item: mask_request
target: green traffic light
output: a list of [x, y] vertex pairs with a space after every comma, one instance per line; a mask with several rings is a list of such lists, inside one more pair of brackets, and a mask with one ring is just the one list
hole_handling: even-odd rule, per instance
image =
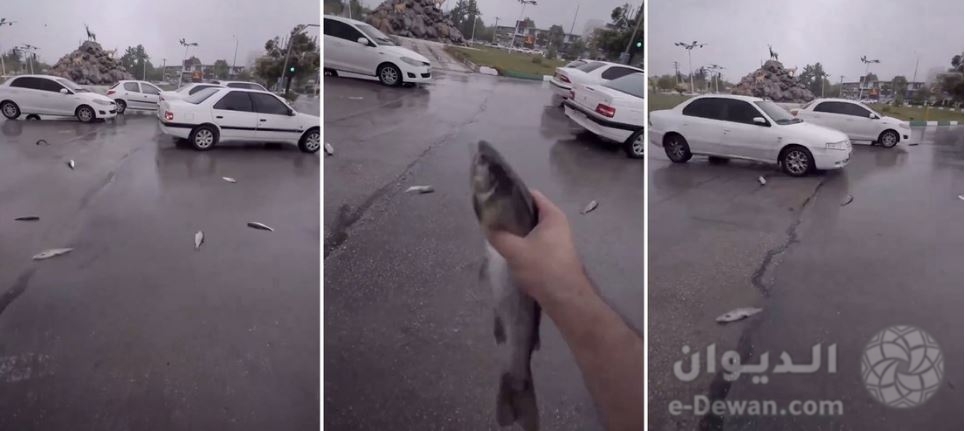
[[295, 67], [293, 66], [294, 67], [290, 67], [289, 71], [291, 72], [295, 72]]
[[636, 44], [637, 49], [642, 47], [642, 41], [638, 41]]

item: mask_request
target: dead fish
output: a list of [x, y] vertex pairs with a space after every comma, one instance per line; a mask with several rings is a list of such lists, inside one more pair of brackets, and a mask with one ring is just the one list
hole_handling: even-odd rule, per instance
[[405, 192], [407, 193], [412, 192], [416, 192], [420, 194], [430, 193], [434, 192], [434, 190], [432, 186], [424, 185], [426, 186], [412, 186], [408, 188]]
[[41, 139], [37, 141], [36, 142], [35, 144], [39, 146], [40, 145], [48, 145], [48, 143], [46, 140], [42, 139]]
[[334, 150], [331, 144], [327, 142], [324, 145], [324, 149], [326, 154], [330, 156], [334, 155]]
[[67, 166], [72, 170], [75, 169], [75, 164], [74, 160], [68, 160], [70, 161], [66, 162]]
[[22, 217], [17, 217], [13, 220], [18, 221], [38, 221], [40, 218], [37, 216], [20, 216]]
[[351, 100], [363, 100], [363, 97], [353, 96], [351, 96], [347, 98]]
[[761, 308], [745, 307], [747, 308], [740, 308], [732, 310], [716, 318], [717, 323], [727, 323], [737, 321], [751, 316], [763, 311]]
[[589, 202], [586, 206], [582, 211], [581, 214], [586, 214], [596, 209], [598, 205], [598, 201], [592, 200], [594, 201]]
[[960, 195], [957, 197], [961, 200], [965, 200], [965, 195]]
[[199, 249], [204, 240], [204, 236], [203, 232], [199, 230], [200, 231], [197, 231], [194, 237], [195, 249]]
[[847, 197], [841, 204], [842, 207], [847, 205], [851, 203], [853, 200], [854, 199], [852, 195], [848, 195]]
[[42, 260], [50, 258], [71, 252], [74, 248], [57, 248], [45, 250], [33, 256], [33, 260]]
[[235, 183], [237, 182], [236, 179], [235, 179], [231, 177], [222, 177], [223, 180], [230, 183]]
[[762, 186], [766, 184], [766, 180], [763, 176], [759, 176], [758, 181]]
[[272, 231], [274, 229], [262, 223], [258, 222], [249, 222], [248, 221], [247, 226], [257, 229], [261, 230]]
[[[502, 426], [510, 426], [516, 423], [526, 430], [537, 430], [539, 426], [539, 415], [530, 363], [533, 352], [538, 349], [541, 312], [539, 304], [520, 290], [514, 283], [505, 259], [487, 243], [486, 261], [480, 272], [481, 279], [489, 284], [494, 294], [494, 335], [497, 345], [506, 345], [509, 351], [501, 368], [496, 410], [498, 423]], [[480, 141], [472, 163], [470, 172], [473, 207], [479, 223], [484, 230], [502, 230], [518, 236], [526, 236], [538, 223], [537, 209], [529, 190], [509, 165], [491, 145], [484, 141]]]
[[918, 146], [919, 144], [920, 143], [914, 142], [907, 144], [910, 146]]

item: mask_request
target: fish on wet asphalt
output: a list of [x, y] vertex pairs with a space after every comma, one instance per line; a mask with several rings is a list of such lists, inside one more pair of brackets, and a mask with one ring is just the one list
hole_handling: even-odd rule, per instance
[[727, 312], [720, 316], [716, 318], [717, 323], [728, 323], [736, 321], [741, 320], [754, 315], [763, 311], [761, 308], [747, 307], [742, 308], [738, 308]]
[[[510, 426], [515, 423], [527, 431], [539, 430], [539, 414], [530, 362], [533, 353], [539, 346], [539, 332], [541, 309], [537, 302], [522, 292], [513, 282], [506, 260], [487, 243], [486, 248], [486, 258], [480, 273], [481, 279], [489, 285], [494, 295], [494, 335], [497, 345], [505, 347], [507, 351], [500, 373], [496, 412], [498, 423], [502, 426]], [[538, 213], [528, 188], [498, 152], [488, 142], [480, 141], [471, 166], [470, 173], [473, 209], [481, 226], [485, 231], [505, 231], [518, 236], [526, 236], [538, 223]]]
[[594, 210], [598, 207], [598, 202], [594, 200], [590, 201], [581, 212], [581, 214], [586, 214]]
[[246, 226], [256, 229], [269, 231], [273, 231], [273, 228], [262, 223], [258, 222], [248, 222]]
[[199, 230], [200, 231], [197, 231], [194, 237], [195, 249], [199, 249], [201, 245], [204, 241], [204, 236], [203, 232]]
[[33, 260], [42, 260], [47, 259], [68, 253], [74, 250], [71, 248], [56, 248], [54, 249], [50, 249], [44, 250], [37, 254], [33, 256]]

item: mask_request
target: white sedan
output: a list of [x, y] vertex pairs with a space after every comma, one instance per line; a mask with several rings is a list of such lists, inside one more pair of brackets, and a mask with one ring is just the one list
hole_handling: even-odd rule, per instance
[[382, 84], [389, 86], [431, 82], [431, 63], [427, 58], [413, 51], [395, 44], [392, 39], [375, 28], [363, 22], [329, 15], [324, 15], [324, 70], [337, 75], [340, 71], [377, 77]]
[[92, 92], [65, 78], [47, 75], [19, 75], [0, 84], [0, 110], [7, 119], [17, 119], [21, 114], [32, 115], [73, 116], [82, 122], [91, 122], [97, 119], [108, 119], [116, 117], [117, 107], [114, 101], [103, 95]]
[[140, 110], [147, 110], [154, 111], [158, 109], [159, 98], [162, 91], [154, 85], [144, 81], [127, 80], [123, 80], [108, 89], [106, 95], [112, 99], [117, 105], [117, 114], [123, 114], [127, 109]]
[[617, 63], [598, 61], [590, 61], [575, 67], [563, 67], [557, 68], [550, 80], [550, 84], [555, 94], [565, 99], [570, 97], [570, 91], [574, 84], [598, 84], [634, 73], [644, 73], [642, 69]]
[[262, 91], [270, 91], [260, 84], [252, 82], [242, 81], [235, 81], [215, 80], [210, 83], [230, 88], [243, 88]]
[[179, 100], [191, 95], [195, 94], [205, 89], [212, 88], [223, 88], [222, 85], [210, 83], [189, 83], [173, 91], [162, 91], [160, 94], [159, 101], [172, 100]]
[[909, 123], [895, 118], [882, 115], [860, 102], [844, 99], [827, 99], [815, 99], [799, 109], [792, 109], [791, 114], [807, 122], [835, 129], [846, 133], [852, 141], [869, 141], [873, 143], [878, 143], [887, 148], [895, 147], [902, 139], [906, 140], [910, 139], [910, 128]]
[[622, 144], [627, 156], [633, 158], [643, 158], [645, 150], [644, 135], [644, 75], [638, 72], [597, 85], [575, 84], [570, 99], [564, 101], [564, 113], [573, 121], [596, 135]]
[[802, 121], [771, 101], [749, 96], [725, 95], [712, 95], [692, 98], [671, 109], [654, 111], [649, 116], [649, 137], [652, 144], [663, 147], [670, 161], [683, 164], [696, 154], [705, 155], [724, 159], [737, 158], [778, 164], [787, 175], [802, 176], [817, 168], [822, 170], [842, 168], [848, 163], [852, 150], [849, 138], [842, 132]]
[[315, 153], [320, 147], [320, 122], [319, 117], [296, 112], [284, 101], [272, 93], [252, 90], [219, 87], [204, 89], [181, 100], [166, 100], [161, 102], [159, 121], [162, 133], [187, 140], [198, 151], [208, 150], [221, 141], [256, 142], [278, 142], [295, 144], [302, 152]]

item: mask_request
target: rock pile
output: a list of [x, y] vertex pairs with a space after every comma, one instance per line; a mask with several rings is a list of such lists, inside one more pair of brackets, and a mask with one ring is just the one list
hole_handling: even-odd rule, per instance
[[49, 74], [67, 78], [81, 85], [107, 85], [115, 83], [120, 80], [133, 79], [132, 75], [116, 60], [95, 41], [86, 41], [76, 50], [64, 56], [49, 70]]
[[801, 103], [810, 101], [815, 98], [812, 92], [792, 76], [793, 72], [788, 70], [777, 60], [769, 60], [759, 69], [743, 77], [738, 85], [734, 86], [732, 90], [733, 94], [745, 95], [766, 98], [779, 102]]
[[435, 0], [386, 0], [380, 5], [366, 18], [367, 22], [384, 33], [407, 37], [435, 40], [443, 42], [460, 44], [465, 42], [463, 34], [457, 29], [449, 18], [445, 17], [442, 11], [437, 8]]

